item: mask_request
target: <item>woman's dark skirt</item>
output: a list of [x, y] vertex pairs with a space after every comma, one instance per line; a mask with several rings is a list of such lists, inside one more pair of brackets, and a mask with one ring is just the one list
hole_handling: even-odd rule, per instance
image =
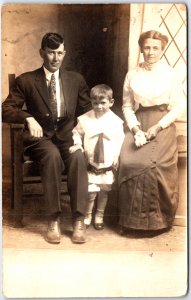
[[[178, 185], [177, 154], [176, 131], [175, 125], [171, 124], [168, 128], [164, 129], [158, 133], [157, 137], [144, 146], [137, 148], [134, 142], [133, 134], [127, 130], [120, 157], [119, 180], [119, 224], [124, 228], [147, 230], [157, 230], [165, 228], [170, 228], [174, 220], [178, 202]], [[137, 111], [136, 115], [141, 124], [141, 129], [146, 132], [150, 127], [154, 125], [167, 113], [166, 106], [155, 106], [150, 108], [142, 108]]]

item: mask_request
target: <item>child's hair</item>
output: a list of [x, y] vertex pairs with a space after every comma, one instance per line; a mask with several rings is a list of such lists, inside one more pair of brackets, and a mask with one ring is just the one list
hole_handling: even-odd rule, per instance
[[112, 100], [113, 98], [113, 92], [112, 90], [108, 85], [104, 84], [100, 84], [95, 86], [91, 89], [90, 94], [90, 98], [93, 99], [98, 99], [107, 98], [108, 100]]

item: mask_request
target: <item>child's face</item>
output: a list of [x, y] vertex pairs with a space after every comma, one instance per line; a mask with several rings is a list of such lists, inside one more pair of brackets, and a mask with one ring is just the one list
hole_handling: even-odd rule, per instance
[[95, 113], [98, 117], [103, 115], [104, 114], [109, 111], [110, 107], [112, 107], [114, 102], [114, 100], [113, 99], [109, 99], [104, 97], [100, 99], [93, 99], [91, 100], [92, 106], [93, 109]]

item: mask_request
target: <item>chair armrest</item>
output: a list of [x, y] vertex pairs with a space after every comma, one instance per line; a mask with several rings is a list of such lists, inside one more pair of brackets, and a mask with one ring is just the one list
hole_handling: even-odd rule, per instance
[[11, 207], [13, 208], [18, 206], [14, 199], [19, 199], [23, 196], [20, 195], [22, 190], [23, 174], [23, 130], [24, 126], [23, 124], [7, 123], [6, 123], [9, 128], [10, 132], [11, 150], [11, 164], [12, 184], [12, 185]]
[[10, 127], [10, 132], [11, 144], [11, 148], [12, 156], [15, 157], [15, 152], [21, 154], [23, 151], [23, 138], [22, 133], [24, 128], [24, 124], [8, 123], [8, 124]]
[[23, 129], [24, 128], [24, 124], [20, 124], [10, 123], [7, 125], [9, 125], [11, 129]]
[[23, 132], [24, 124], [22, 124], [8, 123], [9, 127], [10, 125], [10, 130], [11, 148], [11, 152], [12, 164], [15, 164], [16, 161], [22, 161], [23, 155]]

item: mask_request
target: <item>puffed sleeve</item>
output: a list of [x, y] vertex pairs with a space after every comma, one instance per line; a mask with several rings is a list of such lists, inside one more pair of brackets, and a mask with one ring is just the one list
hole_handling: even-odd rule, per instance
[[134, 127], [140, 124], [136, 117], [135, 112], [135, 103], [133, 95], [133, 92], [130, 86], [130, 81], [132, 73], [130, 72], [128, 72], [125, 78], [123, 88], [123, 102], [122, 109], [124, 116], [126, 122], [130, 130]]
[[169, 112], [159, 121], [159, 125], [163, 128], [165, 128], [167, 127], [177, 119], [181, 117], [186, 111], [186, 98], [183, 92], [183, 88], [182, 83], [178, 76], [175, 72], [176, 71], [172, 70], [172, 76], [171, 80], [169, 96], [170, 98], [169, 105], [168, 110], [169, 108]]

